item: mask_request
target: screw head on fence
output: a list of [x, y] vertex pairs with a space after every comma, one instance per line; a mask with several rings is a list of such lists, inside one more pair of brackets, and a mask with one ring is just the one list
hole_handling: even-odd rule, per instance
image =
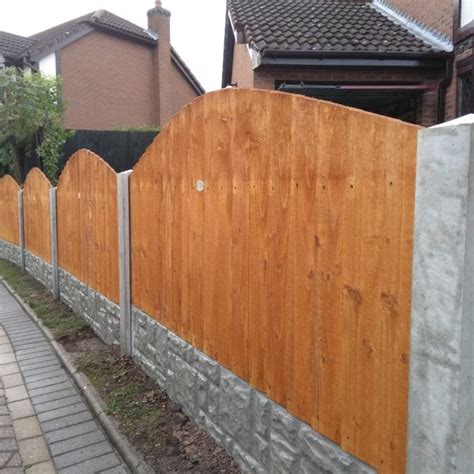
[[198, 180], [196, 183], [196, 188], [198, 192], [203, 192], [205, 189], [205, 182], [202, 180]]

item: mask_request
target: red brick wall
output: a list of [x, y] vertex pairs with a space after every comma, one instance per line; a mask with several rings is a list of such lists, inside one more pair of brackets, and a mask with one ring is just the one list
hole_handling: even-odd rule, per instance
[[265, 69], [261, 67], [255, 71], [255, 87], [264, 89], [273, 88], [276, 80], [287, 81], [292, 80], [315, 81], [372, 81], [377, 82], [381, 81], [398, 82], [402, 83], [407, 82], [428, 82], [437, 83], [443, 76], [431, 71], [427, 71], [421, 74], [419, 71], [395, 71], [379, 70], [375, 69], [371, 70], [345, 70], [321, 69], [317, 70], [306, 68], [299, 69], [295, 68], [288, 69], [282, 68], [271, 68]]
[[61, 72], [65, 99], [68, 105], [65, 114], [65, 126], [69, 128], [84, 129], [111, 129], [122, 127], [153, 125], [153, 109], [154, 105], [153, 90], [152, 47], [95, 31], [61, 49]]
[[445, 120], [447, 121], [452, 120], [456, 118], [457, 106], [457, 82], [456, 71], [455, 69], [452, 81], [446, 92], [445, 104]]
[[422, 96], [421, 103], [421, 109], [418, 116], [418, 123], [423, 126], [428, 127], [438, 124], [438, 100], [439, 94], [438, 89], [424, 92]]
[[406, 15], [420, 21], [429, 28], [433, 29], [442, 34], [452, 38], [454, 13], [454, 0], [385, 0], [393, 9], [402, 11]]
[[234, 52], [231, 83], [234, 84], [238, 83], [238, 87], [245, 88], [254, 88], [254, 75], [251, 58], [248, 49], [247, 44], [242, 44], [236, 43], [234, 47]]

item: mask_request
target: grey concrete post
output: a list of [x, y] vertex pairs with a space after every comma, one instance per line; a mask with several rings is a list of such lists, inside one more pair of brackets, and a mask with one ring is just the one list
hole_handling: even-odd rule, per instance
[[126, 171], [117, 175], [118, 209], [119, 265], [120, 297], [120, 342], [122, 355], [132, 355], [132, 336], [131, 313], [130, 266], [130, 217], [129, 194], [129, 177], [132, 171]]
[[20, 266], [22, 271], [24, 272], [26, 268], [25, 263], [25, 244], [24, 221], [23, 197], [23, 190], [19, 190], [18, 195], [18, 214], [19, 236], [20, 258]]
[[50, 188], [49, 194], [50, 206], [50, 219], [51, 241], [51, 258], [52, 280], [52, 292], [55, 299], [59, 299], [60, 294], [59, 283], [58, 260], [58, 245], [57, 222], [57, 204], [56, 195], [57, 188]]
[[473, 473], [474, 460], [474, 114], [443, 125], [420, 131], [418, 150], [412, 302], [408, 445], [407, 472], [413, 474]]

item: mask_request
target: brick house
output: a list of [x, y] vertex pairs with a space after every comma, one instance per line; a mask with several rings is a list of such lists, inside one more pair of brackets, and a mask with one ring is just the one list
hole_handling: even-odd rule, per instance
[[61, 75], [63, 82], [63, 94], [68, 105], [65, 114], [65, 124], [66, 128], [103, 130], [124, 127], [156, 126], [163, 125], [185, 104], [204, 93], [203, 88], [170, 43], [170, 13], [161, 7], [161, 2], [157, 0], [155, 8], [148, 11], [148, 31], [105, 10], [94, 12], [26, 38], [7, 33], [0, 33], [0, 63], [6, 66], [16, 66], [50, 75]]
[[253, 87], [299, 93], [336, 102], [428, 126], [474, 111], [473, 79], [474, 0], [329, 0], [228, 0], [222, 86]]

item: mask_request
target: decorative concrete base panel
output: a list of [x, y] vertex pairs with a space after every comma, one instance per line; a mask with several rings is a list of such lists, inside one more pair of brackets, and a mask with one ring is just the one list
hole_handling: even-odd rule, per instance
[[0, 258], [7, 260], [19, 266], [21, 265], [21, 251], [20, 247], [2, 240], [0, 240]]
[[376, 473], [373, 469], [344, 451], [340, 447], [311, 428], [229, 371], [136, 308], [132, 309], [133, 358], [139, 365], [166, 390], [170, 399], [180, 404], [187, 415], [213, 437], [235, 460], [244, 472], [327, 473]]
[[52, 268], [50, 264], [26, 250], [25, 251], [25, 267], [27, 272], [49, 289], [52, 289]]
[[111, 301], [103, 295], [92, 289], [64, 270], [59, 269], [60, 298], [66, 304], [77, 314], [85, 319], [97, 336], [107, 344], [119, 344], [120, 338], [120, 311], [119, 306]]

